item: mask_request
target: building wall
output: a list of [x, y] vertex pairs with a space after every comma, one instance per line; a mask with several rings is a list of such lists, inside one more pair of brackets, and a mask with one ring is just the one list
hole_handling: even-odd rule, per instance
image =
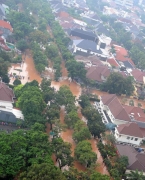
[[126, 135], [120, 134], [119, 133], [117, 129], [116, 127], [115, 130], [115, 134], [114, 134], [117, 141], [120, 142], [126, 143], [138, 146], [140, 146], [141, 143], [143, 139], [138, 137], [131, 136], [127, 135], [129, 136]]
[[112, 123], [116, 124], [117, 125], [124, 124], [128, 123], [128, 121], [116, 119], [111, 112], [108, 107], [108, 106], [103, 105], [103, 103], [100, 99], [100, 107], [107, 112], [108, 115]]
[[8, 109], [12, 109], [13, 107], [13, 106], [12, 102], [4, 101], [0, 101], [0, 107], [2, 107]]
[[133, 5], [133, 0], [115, 0], [115, 2], [116, 4], [121, 6], [132, 7]]

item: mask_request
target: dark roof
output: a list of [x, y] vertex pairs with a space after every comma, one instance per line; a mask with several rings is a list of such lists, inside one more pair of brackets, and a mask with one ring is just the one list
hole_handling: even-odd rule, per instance
[[99, 25], [98, 24], [96, 28], [97, 32], [98, 32], [103, 34], [109, 37], [110, 36], [110, 32], [101, 22]]
[[0, 110], [0, 121], [12, 123], [16, 123], [17, 121], [16, 117], [13, 113], [5, 111]]
[[117, 144], [116, 146], [119, 154], [122, 156], [127, 156], [128, 158], [129, 164], [127, 168], [127, 169], [132, 170], [136, 170], [145, 172], [145, 154], [139, 153], [132, 147], [127, 145], [125, 145]]
[[141, 130], [137, 124], [135, 123], [126, 123], [128, 124], [123, 124], [118, 126], [117, 129], [120, 134], [128, 135], [131, 136], [136, 137], [143, 138], [143, 135]]
[[82, 39], [91, 40], [92, 41], [96, 41], [97, 43], [98, 39], [98, 36], [93, 32], [89, 30], [85, 30], [76, 28], [74, 29], [72, 29], [70, 33], [71, 36], [76, 36], [81, 38]]
[[126, 68], [128, 68], [133, 69], [133, 68], [132, 64], [128, 61], [124, 61], [123, 63]]
[[97, 49], [97, 44], [95, 42], [88, 40], [82, 40], [77, 46], [77, 47], [87, 50], [89, 50], [98, 54], [102, 54], [102, 51], [99, 49]]
[[0, 100], [3, 101], [8, 101], [13, 102], [13, 98], [15, 97], [13, 92], [12, 89], [9, 88], [5, 83], [1, 82], [0, 83]]

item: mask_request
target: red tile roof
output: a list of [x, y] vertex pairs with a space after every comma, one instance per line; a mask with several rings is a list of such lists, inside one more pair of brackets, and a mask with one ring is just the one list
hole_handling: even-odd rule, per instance
[[101, 99], [104, 105], [108, 106], [108, 107], [113, 115], [114, 117], [115, 118], [119, 120], [130, 121], [131, 121], [131, 120], [124, 107], [123, 107], [115, 94], [107, 94], [109, 95], [105, 95], [101, 96]]
[[86, 76], [88, 79], [94, 80], [99, 82], [103, 82], [103, 79], [102, 81], [101, 76], [104, 76], [106, 78], [110, 75], [111, 71], [105, 66], [93, 66], [89, 68], [87, 73]]
[[58, 13], [57, 16], [65, 18], [63, 17], [70, 17], [70, 16], [67, 12], [63, 11], [62, 11]]
[[128, 57], [128, 53], [126, 49], [123, 47], [117, 45], [113, 45], [116, 51], [116, 57], [115, 57], [117, 61], [123, 61], [121, 62], [128, 61], [130, 62], [132, 66], [135, 66], [132, 60]]
[[123, 124], [118, 126], [117, 129], [120, 134], [131, 136], [136, 137], [143, 138], [144, 137], [142, 132], [138, 125], [135, 123], [126, 123], [128, 124]]
[[144, 83], [143, 78], [145, 76], [145, 72], [140, 71], [142, 70], [137, 69], [133, 69], [131, 73], [132, 75], [135, 79], [137, 81], [141, 83]]
[[111, 58], [107, 59], [107, 62], [112, 66], [119, 67], [119, 65], [115, 59], [114, 58]]
[[1, 82], [0, 83], [0, 100], [2, 101], [6, 101], [13, 102], [13, 98], [15, 97], [13, 92], [12, 89], [9, 88], [5, 83]]
[[123, 106], [128, 114], [128, 115], [133, 116], [135, 120], [141, 122], [145, 122], [145, 114], [143, 110], [139, 107], [129, 106], [125, 105]]
[[0, 27], [2, 27], [6, 29], [9, 29], [12, 33], [13, 29], [12, 27], [8, 22], [1, 20], [0, 20]]

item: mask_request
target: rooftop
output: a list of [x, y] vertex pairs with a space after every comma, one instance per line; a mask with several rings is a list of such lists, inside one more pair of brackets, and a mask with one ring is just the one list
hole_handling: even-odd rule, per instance
[[117, 129], [120, 134], [127, 135], [135, 137], [143, 138], [144, 137], [142, 132], [138, 125], [135, 123], [126, 123], [128, 124], [123, 124], [118, 126]]
[[86, 76], [88, 79], [94, 80], [99, 82], [103, 82], [103, 79], [100, 77], [102, 76], [106, 78], [110, 75], [111, 72], [109, 68], [108, 70], [108, 67], [104, 66], [93, 66], [89, 68], [87, 73]]
[[108, 106], [110, 110], [114, 117], [115, 118], [119, 120], [130, 121], [131, 121], [131, 120], [124, 107], [123, 107], [115, 94], [107, 94], [109, 95], [105, 95], [101, 96], [101, 99], [104, 105]]
[[6, 101], [13, 102], [13, 98], [15, 97], [13, 92], [12, 89], [9, 88], [5, 83], [1, 82], [0, 83], [0, 100], [2, 101]]
[[127, 168], [130, 170], [134, 170], [138, 169], [140, 171], [145, 171], [145, 154], [138, 153], [133, 147], [126, 145], [117, 144], [116, 146], [119, 154], [121, 156], [127, 156], [128, 158], [129, 164]]

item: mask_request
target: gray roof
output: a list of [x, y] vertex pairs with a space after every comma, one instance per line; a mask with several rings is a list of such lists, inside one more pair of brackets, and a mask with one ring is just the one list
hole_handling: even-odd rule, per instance
[[127, 156], [128, 158], [129, 164], [127, 168], [130, 170], [134, 170], [138, 169], [137, 170], [145, 172], [145, 154], [138, 153], [133, 147], [126, 145], [117, 144], [116, 146], [118, 151], [121, 156]]
[[13, 113], [5, 111], [0, 110], [0, 121], [11, 123], [16, 123], [17, 121], [16, 117]]
[[99, 49], [97, 49], [97, 44], [95, 42], [88, 40], [82, 40], [78, 45], [77, 43], [77, 47], [87, 50], [89, 50], [96, 53], [101, 54], [102, 54], [102, 51]]

